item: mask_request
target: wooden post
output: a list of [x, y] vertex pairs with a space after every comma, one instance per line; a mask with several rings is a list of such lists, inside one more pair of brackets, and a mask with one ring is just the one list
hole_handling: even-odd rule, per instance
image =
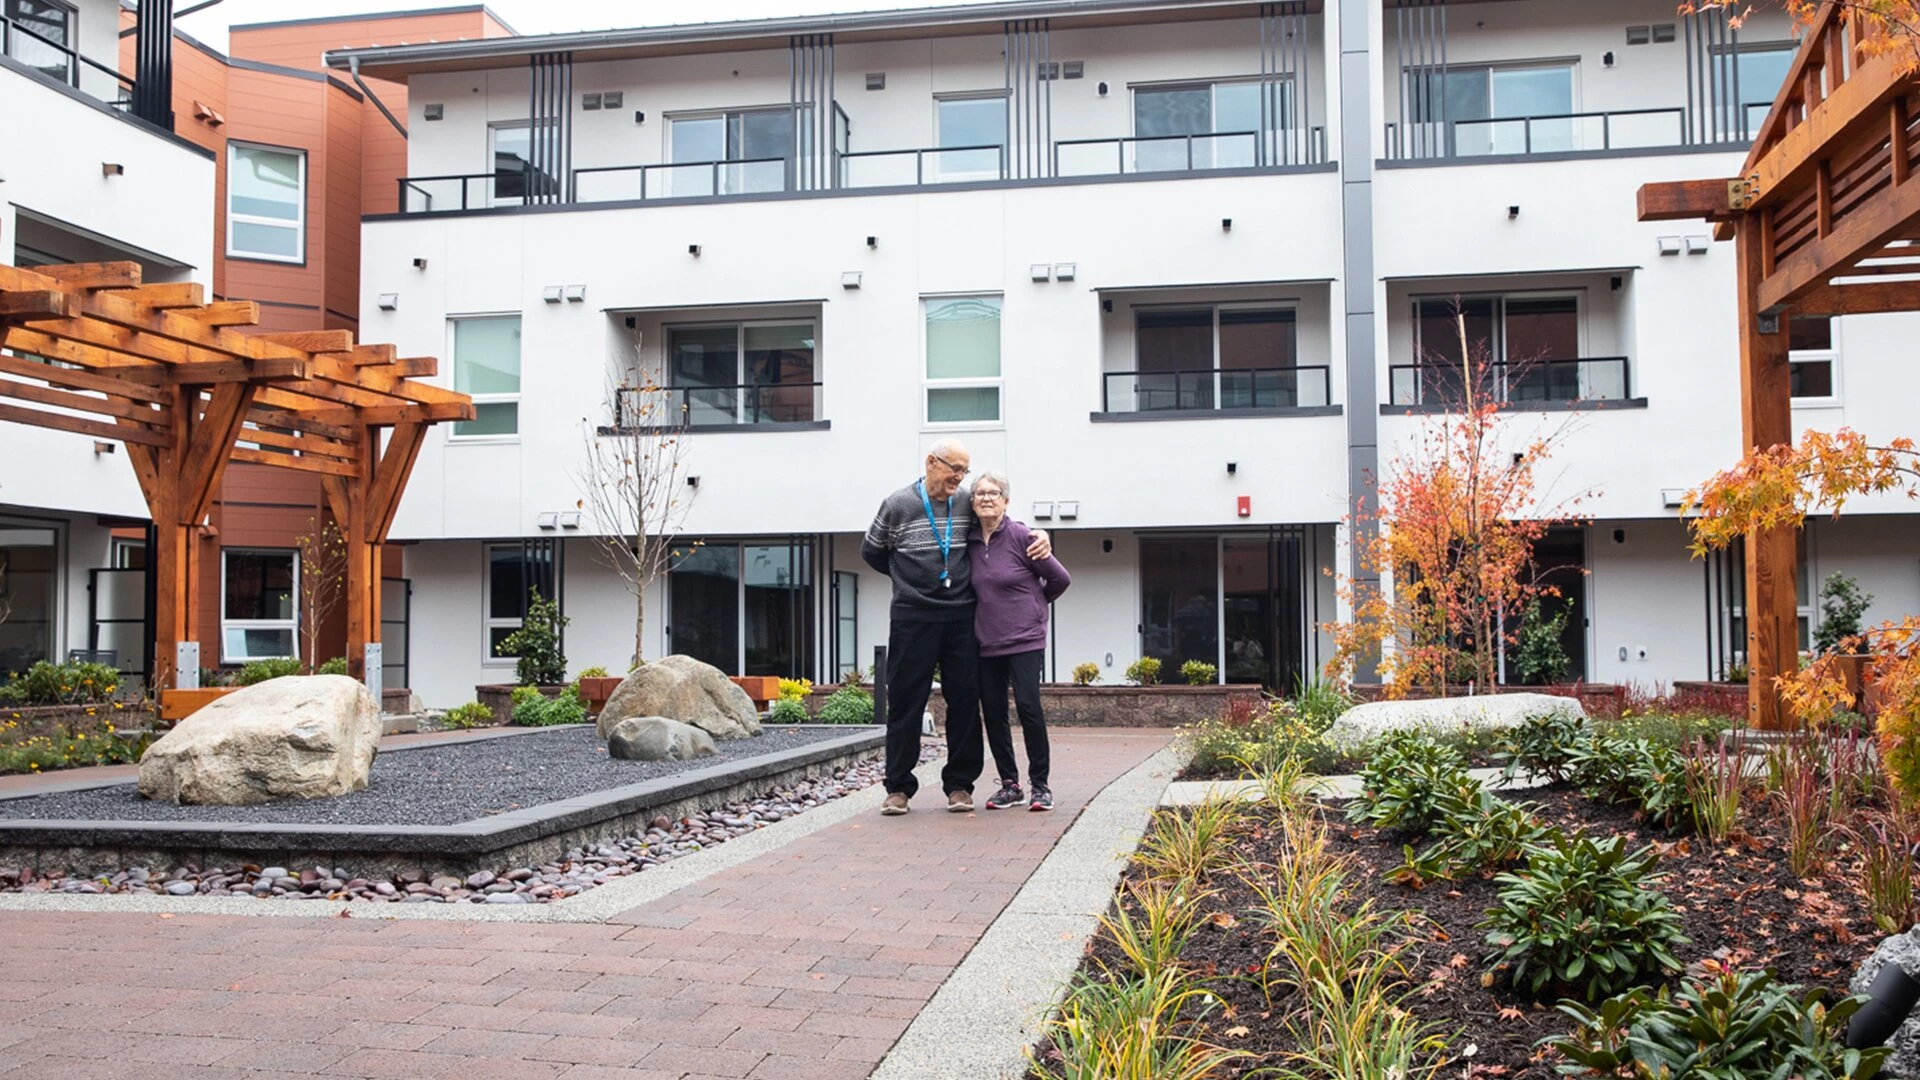
[[365, 681], [365, 645], [378, 639], [378, 627], [373, 616], [375, 605], [369, 594], [377, 587], [377, 567], [374, 562], [368, 497], [375, 471], [378, 446], [377, 433], [370, 427], [360, 427], [355, 434], [358, 447], [355, 476], [347, 481], [345, 494], [347, 517], [344, 526], [347, 559], [346, 580], [348, 674], [357, 680]]
[[[1774, 677], [1797, 668], [1796, 526], [1786, 526], [1754, 532], [1746, 537], [1746, 590], [1745, 603], [1749, 681], [1749, 725], [1764, 729], [1787, 727]], [[1739, 299], [1742, 438], [1745, 449], [1761, 449], [1792, 443], [1788, 349], [1788, 315], [1779, 314], [1765, 333], [1755, 294], [1765, 272], [1767, 257], [1760, 215], [1743, 215], [1736, 224]]]

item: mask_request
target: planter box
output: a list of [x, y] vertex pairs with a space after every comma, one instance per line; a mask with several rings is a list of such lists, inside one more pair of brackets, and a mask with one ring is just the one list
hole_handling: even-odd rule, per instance
[[211, 687], [194, 689], [168, 689], [161, 692], [159, 718], [162, 722], [173, 723], [185, 718], [211, 702], [241, 688], [237, 687]]
[[1673, 693], [1678, 703], [1684, 707], [1697, 707], [1738, 717], [1745, 724], [1749, 709], [1749, 684], [1744, 682], [1692, 681], [1676, 681], [1673, 685]]
[[[510, 723], [512, 709], [511, 694], [517, 688], [517, 684], [482, 684], [475, 687], [475, 698], [477, 702], [489, 708], [493, 715], [493, 726], [505, 726]], [[566, 688], [565, 684], [536, 687], [545, 696], [551, 698], [559, 697]]]
[[[1126, 686], [1077, 686], [1069, 684], [1042, 684], [1041, 703], [1049, 727], [1078, 726], [1101, 727], [1177, 727], [1228, 716], [1232, 701], [1244, 702], [1242, 708], [1260, 710], [1265, 696], [1259, 686], [1251, 684]], [[944, 730], [947, 705], [937, 689], [930, 697], [928, 708], [933, 714], [938, 728]], [[819, 707], [839, 686], [816, 686], [806, 703], [816, 713]]]
[[109, 722], [122, 731], [148, 727], [155, 717], [143, 704], [109, 703], [96, 705], [19, 706], [0, 706], [0, 721], [17, 725], [11, 733], [12, 739], [21, 740], [30, 738], [102, 733]]
[[757, 707], [763, 708], [770, 702], [778, 698], [778, 678], [761, 676], [729, 676], [730, 681], [744, 690]]
[[[1478, 693], [1510, 694], [1517, 693], [1535, 693], [1577, 699], [1588, 716], [1617, 716], [1625, 704], [1625, 688], [1616, 684], [1586, 683], [1573, 683], [1536, 686], [1504, 685], [1495, 687], [1490, 690], [1472, 689], [1465, 686], [1450, 686], [1446, 688], [1445, 697], [1466, 697]], [[1354, 684], [1351, 689], [1355, 697], [1367, 702], [1385, 700], [1386, 688], [1379, 684]]]
[[598, 715], [619, 685], [623, 682], [623, 677], [583, 677], [577, 681], [581, 696], [585, 702], [589, 715]]

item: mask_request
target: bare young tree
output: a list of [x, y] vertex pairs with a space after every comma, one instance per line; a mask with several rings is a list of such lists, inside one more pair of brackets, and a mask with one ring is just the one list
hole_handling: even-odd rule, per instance
[[601, 556], [620, 576], [635, 602], [633, 666], [645, 659], [646, 596], [651, 586], [665, 575], [677, 550], [675, 540], [697, 489], [687, 484], [687, 407], [678, 392], [660, 385], [643, 363], [638, 332], [629, 339], [620, 369], [610, 381], [607, 397], [612, 419], [610, 427], [582, 420], [586, 454], [578, 481], [584, 497], [576, 504], [591, 516]]
[[343, 597], [342, 586], [347, 566], [346, 546], [340, 528], [330, 520], [322, 524], [309, 517], [307, 533], [295, 539], [299, 560], [299, 619], [305, 665], [309, 671], [317, 670], [325, 660], [319, 655], [319, 639], [328, 618], [337, 608]]

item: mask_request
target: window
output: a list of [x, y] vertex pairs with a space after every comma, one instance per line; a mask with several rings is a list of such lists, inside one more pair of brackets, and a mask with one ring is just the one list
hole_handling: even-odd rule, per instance
[[1001, 296], [929, 299], [925, 301], [926, 420], [931, 424], [998, 424], [1001, 420]]
[[[1583, 358], [1581, 354], [1582, 322], [1580, 296], [1562, 294], [1415, 298], [1414, 303], [1415, 363], [1393, 366], [1392, 400], [1396, 404], [1453, 404], [1462, 400], [1468, 359], [1480, 368], [1472, 373], [1476, 389], [1513, 402], [1623, 399], [1627, 396], [1628, 376], [1626, 358]], [[1462, 320], [1464, 327], [1466, 354], [1462, 353]]]
[[697, 196], [786, 190], [789, 161], [794, 157], [796, 140], [802, 155], [812, 153], [811, 108], [780, 107], [671, 117], [669, 154], [674, 166], [661, 170], [667, 183], [661, 191], [646, 191], [647, 196]]
[[0, 616], [0, 675], [28, 670], [36, 661], [61, 659], [56, 652], [56, 624], [60, 598], [62, 530], [58, 527], [27, 521], [0, 520]]
[[1837, 353], [1833, 321], [1827, 316], [1793, 316], [1788, 319], [1790, 386], [1791, 399], [1803, 404], [1833, 402], [1838, 400], [1836, 379]]
[[[1327, 385], [1324, 368], [1304, 373], [1297, 368], [1296, 312], [1292, 308], [1233, 305], [1136, 309], [1136, 371], [1132, 374], [1133, 408], [1140, 411], [1227, 408], [1269, 408], [1327, 404]], [[1115, 402], [1116, 379], [1109, 376], [1107, 408], [1125, 407], [1124, 400]]]
[[[1257, 146], [1262, 134], [1261, 82], [1242, 81], [1144, 87], [1134, 89], [1135, 172], [1217, 168], [1248, 167], [1257, 164]], [[1269, 81], [1270, 97], [1267, 105], [1265, 131], [1270, 134], [1285, 127], [1282, 118], [1291, 115], [1292, 85], [1288, 80]]]
[[668, 634], [673, 652], [690, 656], [730, 673], [797, 678], [807, 671], [816, 653], [812, 552], [805, 543], [741, 544], [705, 542], [675, 553], [668, 575]]
[[[533, 166], [536, 137], [551, 140], [556, 129], [549, 123], [543, 122], [537, 131], [529, 121], [515, 121], [491, 125], [489, 129], [493, 175], [492, 201], [495, 206], [524, 203], [536, 196], [553, 194], [559, 187], [552, 175]], [[549, 146], [545, 157], [550, 161], [557, 156]]]
[[295, 263], [304, 262], [305, 152], [229, 143], [227, 250], [229, 256]]
[[516, 436], [520, 388], [521, 318], [512, 316], [451, 319], [451, 331], [455, 389], [473, 396], [476, 412], [475, 420], [455, 422], [452, 433], [454, 438]]
[[689, 424], [747, 424], [813, 421], [816, 380], [815, 324], [809, 321], [668, 327], [669, 390], [674, 392], [673, 408], [684, 406]]
[[528, 541], [484, 545], [486, 565], [484, 611], [486, 662], [512, 661], [511, 655], [502, 656], [497, 651], [501, 643], [523, 624], [535, 588], [542, 597], [550, 600], [556, 597], [553, 548], [551, 541]]
[[938, 153], [934, 154], [922, 178], [931, 181], [1002, 179], [1005, 174], [1008, 127], [1008, 102], [1004, 91], [980, 95], [961, 95], [937, 98], [935, 103]]
[[1573, 67], [1567, 64], [1533, 64], [1529, 65], [1449, 67], [1441, 71], [1408, 70], [1409, 126], [1426, 125], [1427, 137], [1451, 155], [1469, 156], [1549, 152], [1575, 149], [1573, 120], [1564, 118], [1574, 112]]
[[11, 25], [6, 36], [6, 51], [9, 56], [63, 83], [76, 86], [78, 73], [72, 51], [75, 47], [75, 10], [66, 5], [48, 0], [5, 0], [4, 15]]
[[1790, 69], [1797, 47], [1793, 42], [1742, 44], [1736, 53], [1718, 49], [1713, 68], [1713, 92], [1720, 101], [1719, 115], [1722, 136], [1730, 140], [1748, 141], [1757, 133]]
[[298, 573], [296, 552], [285, 550], [255, 550], [225, 549], [222, 553], [222, 661], [240, 663], [261, 659], [297, 656], [296, 635]]

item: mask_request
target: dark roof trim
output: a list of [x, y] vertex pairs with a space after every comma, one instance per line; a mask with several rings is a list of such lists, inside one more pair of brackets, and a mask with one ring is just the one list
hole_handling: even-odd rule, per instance
[[227, 63], [233, 68], [318, 82], [328, 81], [329, 76], [322, 72], [310, 71], [236, 57], [227, 57]]
[[483, 12], [515, 36], [520, 36], [517, 31], [484, 3], [443, 7], [410, 9], [240, 24], [230, 25], [229, 32], [371, 21], [390, 18], [461, 14]]
[[1275, 279], [1243, 281], [1184, 283], [1158, 283], [1147, 285], [1096, 286], [1091, 291], [1098, 293], [1164, 292], [1194, 290], [1238, 288], [1255, 288], [1330, 284], [1334, 279], [1330, 277]]
[[1468, 281], [1478, 279], [1557, 276], [1574, 276], [1631, 273], [1645, 268], [1637, 265], [1618, 265], [1612, 266], [1521, 269], [1512, 270], [1455, 272], [1434, 274], [1382, 275], [1379, 280], [1389, 283], [1435, 281]]
[[594, 50], [705, 43], [718, 46], [752, 40], [782, 39], [792, 34], [829, 32], [840, 34], [972, 26], [983, 32], [997, 32], [1001, 23], [1012, 19], [1091, 17], [1153, 12], [1182, 12], [1204, 19], [1208, 12], [1257, 7], [1246, 0], [1003, 0], [992, 2], [833, 15], [796, 16], [409, 45], [333, 50], [325, 60], [332, 67], [345, 67], [357, 57], [365, 68], [422, 63], [515, 58], [559, 49], [584, 54], [575, 60], [588, 60]]
[[153, 135], [210, 160], [216, 159], [215, 153], [172, 132], [113, 107], [64, 83], [49, 78], [41, 71], [0, 53], [0, 68], [7, 69], [34, 80], [38, 84], [122, 121], [143, 129]]

